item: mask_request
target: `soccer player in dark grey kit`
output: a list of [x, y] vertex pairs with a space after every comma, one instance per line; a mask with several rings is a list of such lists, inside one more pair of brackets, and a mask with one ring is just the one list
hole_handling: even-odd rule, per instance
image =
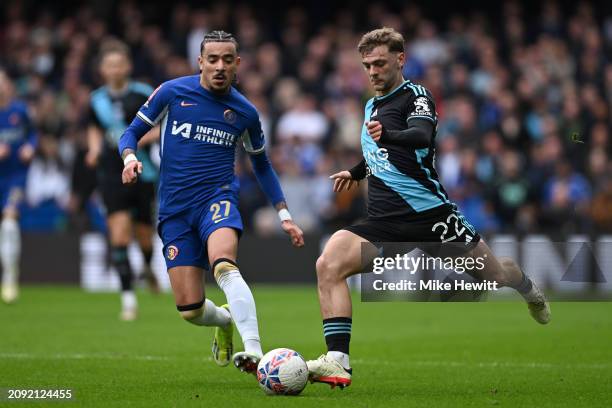
[[145, 267], [143, 274], [153, 292], [159, 292], [158, 283], [151, 269], [153, 228], [153, 216], [155, 200], [155, 183], [157, 179], [157, 170], [152, 163], [149, 156], [150, 143], [159, 137], [159, 129], [153, 129], [141, 143], [142, 148], [138, 157], [147, 163], [146, 172], [131, 189], [121, 183], [122, 162], [116, 153], [118, 140], [127, 126], [127, 122], [134, 116], [153, 89], [148, 85], [130, 79], [131, 65], [129, 50], [125, 44], [117, 40], [109, 40], [102, 45], [99, 58], [100, 72], [105, 84], [92, 92], [88, 120], [88, 152], [86, 158], [86, 165], [97, 169], [98, 182], [106, 210], [106, 216], [109, 233], [111, 263], [119, 274], [121, 289], [121, 309], [120, 318], [126, 322], [137, 318], [137, 301], [133, 286], [134, 275], [126, 252], [134, 234], [143, 254]]
[[350, 188], [360, 180], [368, 177], [368, 216], [365, 221], [338, 231], [330, 238], [316, 264], [319, 299], [328, 353], [308, 362], [311, 381], [344, 387], [350, 385], [352, 372], [349, 362], [349, 344], [351, 336], [352, 314], [351, 300], [346, 278], [362, 271], [362, 243], [389, 242], [438, 242], [467, 243], [473, 257], [483, 256], [488, 259], [478, 278], [497, 282], [499, 287], [506, 286], [516, 289], [525, 299], [532, 317], [543, 325], [550, 320], [550, 308], [543, 294], [510, 258], [495, 258], [486, 244], [449, 199], [438, 179], [434, 164], [437, 116], [433, 99], [430, 92], [422, 86], [402, 78], [402, 68], [405, 60], [403, 36], [389, 27], [365, 33], [358, 46], [362, 63], [377, 95], [366, 103], [361, 139], [364, 160], [355, 167], [332, 175], [335, 193]]

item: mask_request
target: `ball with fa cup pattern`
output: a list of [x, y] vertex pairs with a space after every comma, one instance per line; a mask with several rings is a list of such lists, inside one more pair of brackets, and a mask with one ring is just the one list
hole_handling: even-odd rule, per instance
[[308, 369], [305, 361], [301, 355], [293, 350], [285, 348], [279, 348], [270, 351], [263, 356], [258, 365], [257, 372], [257, 379], [261, 388], [269, 395], [297, 395], [305, 388], [308, 378]]

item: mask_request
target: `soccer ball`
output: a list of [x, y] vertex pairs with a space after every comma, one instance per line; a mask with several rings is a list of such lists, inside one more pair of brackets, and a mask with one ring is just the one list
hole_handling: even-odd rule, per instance
[[261, 388], [269, 395], [297, 395], [305, 388], [308, 378], [308, 369], [305, 361], [301, 355], [293, 350], [285, 348], [279, 348], [270, 351], [263, 356], [258, 365], [257, 372], [257, 379]]

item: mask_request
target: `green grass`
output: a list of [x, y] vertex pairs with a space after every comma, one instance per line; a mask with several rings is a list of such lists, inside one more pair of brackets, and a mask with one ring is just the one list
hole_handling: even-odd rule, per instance
[[[232, 367], [219, 368], [210, 360], [211, 329], [187, 325], [177, 316], [171, 295], [155, 296], [140, 292], [141, 316], [137, 322], [125, 323], [118, 321], [118, 296], [114, 294], [89, 294], [75, 288], [25, 287], [18, 305], [0, 306], [0, 388], [71, 388], [77, 398], [71, 402], [47, 402], [48, 406], [153, 407], [293, 407], [464, 407], [468, 406], [539, 407], [612, 407], [612, 303], [553, 303], [553, 321], [547, 326], [540, 326], [531, 320], [524, 305], [516, 302], [464, 303], [361, 303], [355, 295], [352, 345], [353, 385], [344, 391], [321, 384], [309, 384], [299, 397], [266, 397], [252, 377], [240, 373]], [[264, 348], [292, 347], [309, 359], [325, 351], [315, 287], [254, 287]], [[220, 292], [210, 290], [210, 297], [219, 303], [223, 300]]]

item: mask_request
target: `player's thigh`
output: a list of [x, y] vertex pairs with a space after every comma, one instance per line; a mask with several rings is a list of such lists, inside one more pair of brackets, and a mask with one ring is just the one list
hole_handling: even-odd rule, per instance
[[211, 232], [206, 242], [209, 264], [212, 265], [215, 260], [222, 258], [228, 259], [235, 261], [237, 257], [238, 244], [239, 238], [238, 233], [234, 228], [228, 227], [221, 227]]
[[331, 273], [336, 278], [344, 278], [361, 272], [365, 264], [378, 253], [377, 248], [367, 240], [347, 230], [338, 230], [327, 242], [321, 255], [317, 261], [317, 273], [320, 279]]
[[175, 299], [175, 305], [188, 305], [200, 302], [204, 297], [203, 273], [203, 269], [195, 266], [177, 266], [168, 269], [169, 278]]
[[111, 212], [107, 217], [107, 223], [109, 231], [110, 241], [112, 245], [127, 246], [131, 240], [132, 232], [132, 223], [129, 211], [125, 210]]
[[210, 266], [216, 260], [220, 258], [226, 258], [235, 261], [236, 259], [239, 238], [243, 228], [241, 217], [238, 208], [238, 201], [235, 193], [231, 191], [227, 191], [219, 194], [209, 201], [199, 214], [198, 229], [201, 239], [206, 245]]

